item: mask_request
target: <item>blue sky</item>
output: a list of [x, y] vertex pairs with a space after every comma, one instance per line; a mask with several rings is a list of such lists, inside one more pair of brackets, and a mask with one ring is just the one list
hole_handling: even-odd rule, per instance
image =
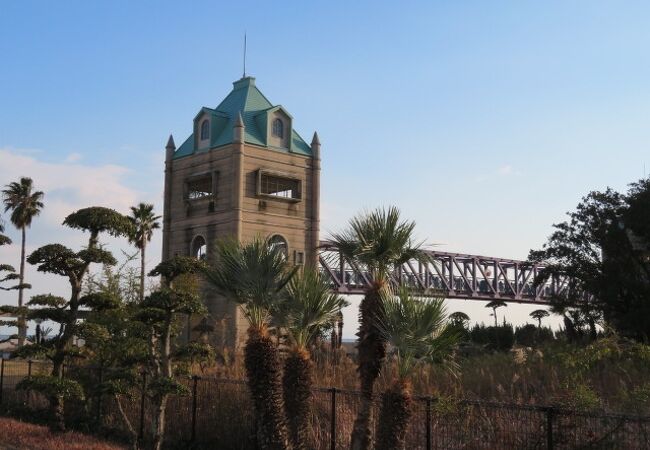
[[[55, 239], [78, 245], [78, 238], [57, 225], [68, 211], [95, 203], [123, 210], [138, 200], [153, 201], [161, 211], [163, 147], [170, 132], [179, 145], [190, 132], [192, 119], [201, 106], [216, 106], [242, 74], [243, 33], [248, 32], [248, 72], [271, 102], [282, 105], [293, 115], [295, 127], [308, 142], [316, 129], [323, 145], [322, 211], [324, 231], [336, 230], [360, 209], [395, 203], [416, 223], [419, 236], [444, 250], [524, 259], [530, 249], [541, 245], [557, 221], [590, 189], [620, 188], [643, 175], [644, 161], [650, 170], [650, 4], [644, 2], [551, 1], [547, 2], [321, 2], [76, 2], [4, 2], [0, 3], [0, 183], [5, 184], [21, 175], [32, 176], [47, 193], [47, 210], [31, 230], [30, 244], [35, 247]], [[491, 321], [481, 303], [454, 302], [449, 310], [463, 309], [477, 320]], [[58, 281], [32, 274], [36, 290], [65, 289]], [[505, 315], [514, 321], [526, 321], [528, 309], [511, 305]], [[17, 247], [1, 249], [3, 260], [17, 259]], [[352, 335], [355, 315], [351, 309], [346, 334]], [[157, 263], [158, 238], [150, 264]]]

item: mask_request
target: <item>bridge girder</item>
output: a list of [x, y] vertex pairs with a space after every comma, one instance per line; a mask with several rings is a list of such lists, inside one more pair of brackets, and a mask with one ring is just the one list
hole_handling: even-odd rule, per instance
[[[410, 261], [395, 270], [390, 276], [392, 287], [405, 286], [413, 289], [423, 296], [486, 301], [499, 300], [518, 303], [544, 305], [550, 305], [552, 298], [566, 296], [573, 287], [572, 279], [565, 275], [554, 276], [535, 287], [534, 283], [544, 266], [524, 261], [465, 254], [427, 250], [425, 261]], [[330, 281], [334, 290], [343, 295], [358, 295], [363, 294], [372, 281], [369, 271], [335, 251], [322, 248], [319, 257], [319, 269]]]

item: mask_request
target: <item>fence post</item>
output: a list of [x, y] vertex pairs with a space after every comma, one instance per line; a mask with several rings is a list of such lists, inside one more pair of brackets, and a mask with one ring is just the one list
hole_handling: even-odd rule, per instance
[[32, 366], [33, 362], [30, 358], [28, 361], [28, 375], [26, 376], [31, 377], [32, 375]]
[[553, 424], [554, 410], [551, 406], [546, 409], [546, 430], [547, 446], [547, 450], [553, 450], [554, 446], [553, 429]]
[[102, 407], [102, 394], [103, 372], [103, 368], [101, 365], [98, 369], [98, 389], [97, 404], [96, 421], [99, 423], [101, 419]]
[[3, 398], [3, 392], [4, 372], [4, 366], [5, 360], [4, 358], [0, 358], [0, 404], [2, 404]]
[[191, 442], [194, 443], [196, 436], [196, 430], [197, 408], [197, 388], [199, 376], [195, 375], [191, 378], [193, 379], [192, 394], [192, 421], [191, 438]]
[[426, 398], [426, 440], [427, 438], [426, 447], [427, 450], [431, 450], [432, 446], [432, 432], [431, 428], [432, 416], [432, 399], [430, 396]]
[[142, 440], [144, 436], [144, 426], [145, 408], [146, 388], [147, 384], [147, 380], [146, 371], [142, 371], [142, 390], [140, 406], [140, 416], [139, 421], [140, 419], [139, 428], [139, 440]]
[[334, 387], [330, 389], [331, 395], [331, 415], [330, 438], [330, 450], [336, 450], [336, 420], [337, 422], [336, 413], [336, 393], [337, 389]]

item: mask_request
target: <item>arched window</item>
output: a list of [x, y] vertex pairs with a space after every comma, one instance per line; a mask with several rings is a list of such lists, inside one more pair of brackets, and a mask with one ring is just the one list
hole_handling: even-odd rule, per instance
[[205, 119], [201, 124], [200, 133], [200, 140], [204, 140], [209, 139], [210, 132], [209, 127], [209, 120]]
[[207, 245], [205, 239], [201, 236], [196, 236], [192, 243], [191, 256], [195, 257], [198, 259], [202, 260], [206, 259], [207, 255]]
[[278, 235], [274, 235], [269, 239], [268, 244], [271, 249], [276, 249], [283, 254], [285, 259], [289, 258], [288, 257], [288, 245], [286, 240], [282, 236]]
[[276, 118], [273, 122], [272, 132], [274, 137], [283, 138], [284, 136], [284, 125], [282, 120], [278, 118]]

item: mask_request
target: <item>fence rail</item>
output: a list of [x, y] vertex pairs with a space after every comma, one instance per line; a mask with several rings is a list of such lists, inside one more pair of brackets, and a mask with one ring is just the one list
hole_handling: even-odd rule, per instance
[[[418, 396], [413, 398], [413, 414], [407, 437], [407, 448], [412, 449], [604, 449], [650, 449], [650, 417], [633, 416], [618, 414], [596, 414], [548, 406], [522, 405], [473, 400], [447, 401], [428, 396]], [[189, 443], [210, 448], [237, 449], [255, 448], [254, 416], [245, 381], [194, 376], [183, 379], [190, 395], [169, 397], [165, 439], [172, 442]], [[360, 404], [360, 392], [329, 387], [313, 389], [308, 448], [316, 450], [332, 450], [349, 448], [351, 429]], [[67, 409], [69, 414], [89, 414], [103, 426], [125, 434], [127, 429], [113, 397], [102, 396], [97, 387], [105, 374], [101, 369], [75, 366], [66, 368], [66, 376], [76, 379], [85, 386], [87, 394], [86, 404], [71, 403]], [[15, 390], [16, 384], [25, 377], [48, 372], [49, 364], [38, 361], [0, 360], [0, 404], [21, 405], [36, 409], [47, 407], [45, 399], [35, 394]], [[147, 380], [144, 374], [141, 385], [130, 398], [121, 398], [122, 405], [134, 428], [144, 440], [150, 439], [152, 407], [145, 393]], [[374, 404], [376, 418], [379, 405], [378, 399]]]

